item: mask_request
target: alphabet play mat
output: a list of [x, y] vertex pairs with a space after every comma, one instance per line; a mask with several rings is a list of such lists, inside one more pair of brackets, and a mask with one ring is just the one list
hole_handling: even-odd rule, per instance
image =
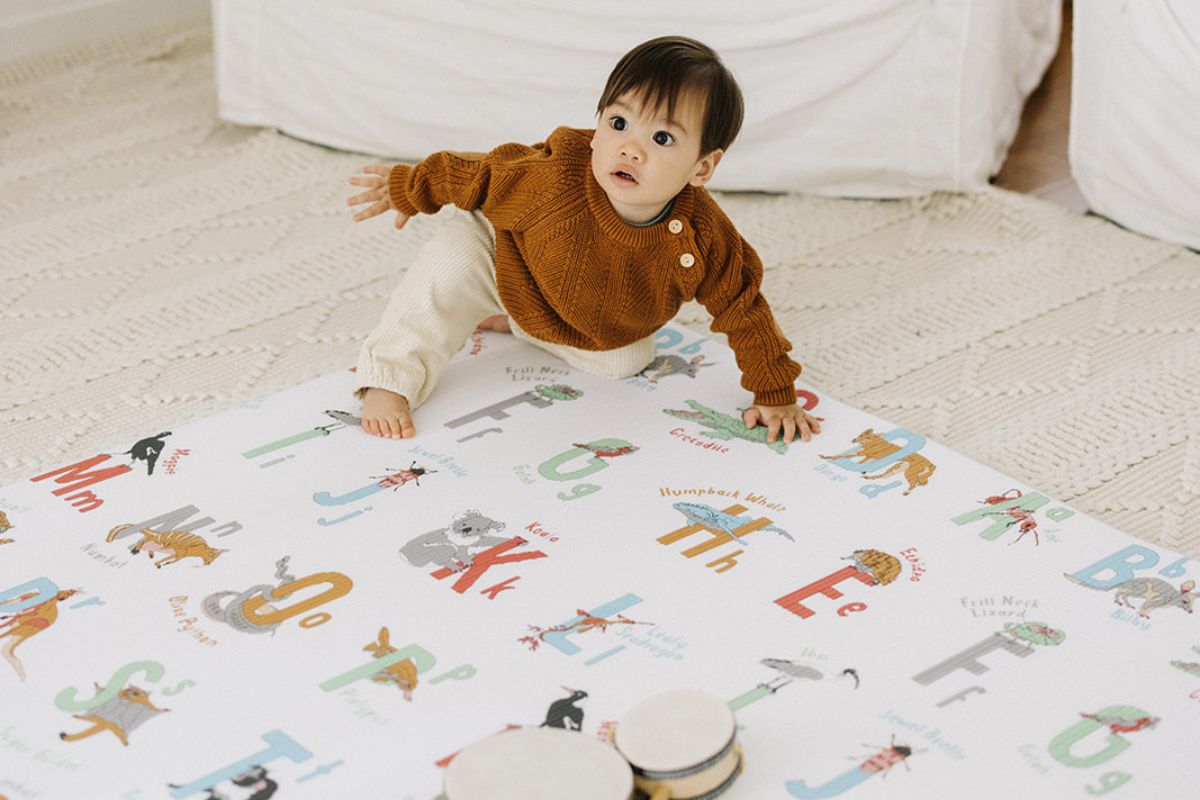
[[627, 708], [658, 691], [698, 687], [720, 696], [735, 711], [745, 762], [728, 798], [1170, 797], [1195, 786], [1200, 775], [1200, 631], [1193, 613], [1197, 567], [1178, 554], [1141, 542], [921, 436], [804, 387], [797, 396], [824, 423], [811, 443], [766, 442], [765, 429], [745, 430], [738, 410], [749, 402], [731, 352], [721, 343], [670, 326], [658, 333], [658, 358], [638, 377], [614, 382], [575, 372], [555, 358], [504, 334], [475, 332], [416, 416], [417, 439], [383, 441], [360, 430], [350, 372], [335, 373], [231, 411], [59, 465], [0, 490], [0, 795], [10, 798], [434, 798], [455, 753], [484, 737], [520, 726], [555, 726], [607, 741]]

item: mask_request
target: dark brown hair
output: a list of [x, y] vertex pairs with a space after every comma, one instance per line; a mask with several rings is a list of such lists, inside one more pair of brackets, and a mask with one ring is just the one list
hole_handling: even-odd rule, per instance
[[713, 49], [695, 39], [679, 36], [665, 36], [646, 41], [626, 53], [615, 66], [609, 77], [597, 107], [597, 114], [627, 92], [633, 91], [650, 108], [661, 109], [665, 103], [668, 118], [672, 118], [680, 95], [693, 95], [704, 103], [700, 152], [702, 156], [717, 149], [727, 149], [736, 137], [742, 124], [744, 109], [740, 88], [731, 73]]

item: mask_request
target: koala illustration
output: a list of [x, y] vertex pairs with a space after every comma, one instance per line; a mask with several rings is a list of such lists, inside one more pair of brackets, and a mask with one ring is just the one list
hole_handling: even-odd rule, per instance
[[473, 563], [473, 549], [484, 549], [505, 542], [506, 538], [487, 535], [489, 531], [499, 531], [505, 529], [505, 524], [483, 515], [477, 510], [468, 510], [457, 513], [453, 518], [449, 527], [431, 531], [415, 537], [400, 549], [400, 556], [414, 566], [421, 567], [433, 564], [459, 571]]

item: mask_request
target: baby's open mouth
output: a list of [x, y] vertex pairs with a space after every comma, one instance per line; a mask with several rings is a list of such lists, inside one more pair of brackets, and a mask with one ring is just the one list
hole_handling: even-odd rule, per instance
[[632, 182], [636, 185], [637, 181], [631, 174], [621, 170], [618, 170], [611, 173], [620, 180]]

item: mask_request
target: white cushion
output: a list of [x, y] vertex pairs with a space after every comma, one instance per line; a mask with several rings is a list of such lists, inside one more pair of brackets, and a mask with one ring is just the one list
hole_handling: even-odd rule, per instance
[[231, 122], [277, 127], [300, 138], [392, 159], [417, 160], [436, 150], [486, 150], [505, 141], [538, 142], [558, 125], [594, 127], [596, 102], [611, 69], [622, 54], [641, 41], [668, 33], [692, 36], [713, 46], [738, 78], [748, 103], [744, 127], [709, 187], [887, 198], [982, 187], [1000, 165], [1016, 131], [1024, 99], [1036, 86], [1058, 43], [1060, 0], [854, 0], [764, 0], [732, 6], [725, 0], [606, 0], [602, 3], [524, 0], [489, 3], [460, 0], [290, 0], [286, 3], [213, 0], [220, 115]]
[[1200, 249], [1200, 4], [1193, 0], [1089, 0], [1074, 5], [1073, 59], [1070, 158], [1072, 174], [1091, 209], [1128, 228]]

